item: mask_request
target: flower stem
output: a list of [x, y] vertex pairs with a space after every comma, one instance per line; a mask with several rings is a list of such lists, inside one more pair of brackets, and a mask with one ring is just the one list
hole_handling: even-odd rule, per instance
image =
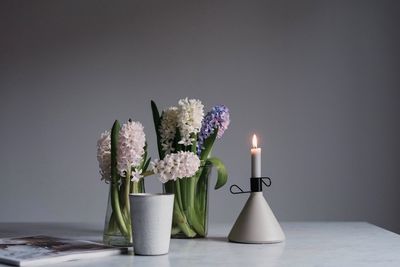
[[154, 172], [152, 171], [146, 171], [142, 173], [143, 178], [144, 177], [152, 175], [154, 175]]
[[124, 206], [125, 210], [129, 212], [130, 206], [129, 200], [130, 188], [130, 180], [131, 172], [128, 168], [126, 176], [126, 181], [124, 183]]
[[175, 183], [175, 190], [174, 211], [173, 215], [174, 217], [174, 221], [184, 234], [189, 237], [194, 237], [197, 233], [192, 228], [187, 216], [186, 215], [186, 211], [184, 207], [185, 199], [183, 199], [183, 194], [182, 194], [185, 190], [184, 180], [179, 179], [173, 183]]
[[196, 186], [199, 174], [197, 174], [191, 178], [187, 178], [189, 184], [188, 187], [188, 206], [187, 208], [188, 220], [190, 224], [194, 229], [200, 236], [204, 236], [205, 232], [204, 227], [199, 219], [199, 215], [195, 207]]
[[176, 188], [175, 193], [175, 199], [177, 199], [177, 202], [179, 207], [183, 212], [183, 206], [181, 192], [180, 181], [178, 180], [176, 180], [175, 183]]
[[188, 222], [184, 212], [179, 208], [178, 200], [179, 199], [175, 198], [174, 203], [174, 208], [173, 213], [174, 221], [175, 221], [177, 225], [186, 236], [191, 237], [195, 237], [197, 233], [191, 228]]
[[129, 233], [125, 224], [125, 222], [122, 214], [120, 205], [119, 196], [118, 185], [117, 185], [113, 183], [111, 185], [111, 203], [113, 211], [115, 215], [116, 220], [119, 228], [121, 232], [124, 236], [128, 236], [130, 234]]
[[115, 232], [117, 227], [119, 226], [117, 225], [116, 224], [115, 220], [115, 216], [114, 212], [112, 212], [108, 222], [108, 225], [107, 232], [111, 234]]

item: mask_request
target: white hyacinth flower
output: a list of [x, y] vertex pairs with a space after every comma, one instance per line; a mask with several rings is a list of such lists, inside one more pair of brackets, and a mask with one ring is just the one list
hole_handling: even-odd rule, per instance
[[[117, 167], [118, 171], [121, 176], [126, 177], [127, 171], [132, 169], [132, 167], [137, 167], [141, 162], [143, 156], [145, 152], [144, 148], [146, 139], [145, 138], [144, 128], [140, 122], [128, 121], [127, 123], [123, 124], [120, 130], [119, 135], [118, 145], [117, 152]], [[139, 179], [140, 173], [135, 172], [135, 178], [131, 179]]]
[[167, 155], [175, 150], [173, 146], [173, 141], [175, 137], [176, 133], [177, 123], [177, 119], [178, 111], [177, 107], [171, 107], [164, 111], [162, 116], [159, 130], [160, 136], [160, 142], [163, 150]]
[[171, 180], [175, 181], [178, 178], [182, 179], [183, 178], [192, 177], [198, 170], [200, 166], [200, 159], [195, 153], [191, 152], [187, 152], [179, 151], [179, 152], [166, 155], [163, 160], [156, 161], [152, 163], [153, 167], [153, 173], [159, 174], [161, 183], [165, 183]]
[[101, 134], [101, 135], [98, 141], [97, 142], [97, 158], [99, 165], [101, 180], [103, 180], [107, 183], [111, 181], [111, 139], [110, 132], [106, 131]]
[[142, 173], [142, 169], [136, 170], [135, 168], [135, 170], [131, 172], [131, 181], [133, 182], [137, 182], [143, 177]]
[[202, 121], [204, 116], [204, 106], [200, 100], [186, 98], [179, 100], [178, 117], [178, 126], [180, 131], [181, 137], [179, 144], [182, 144], [186, 146], [191, 145], [194, 140], [191, 138], [191, 134], [197, 134], [200, 130], [202, 125]]

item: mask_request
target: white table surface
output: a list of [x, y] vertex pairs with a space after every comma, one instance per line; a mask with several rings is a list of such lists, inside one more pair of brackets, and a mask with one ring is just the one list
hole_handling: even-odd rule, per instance
[[[281, 224], [287, 239], [284, 243], [259, 245], [240, 244], [227, 242], [226, 237], [231, 227], [227, 225], [212, 225], [209, 230], [209, 237], [205, 239], [171, 239], [170, 254], [161, 256], [134, 256], [131, 251], [129, 255], [123, 255], [60, 263], [50, 266], [63, 266], [67, 267], [80, 266], [121, 266], [125, 267], [132, 266], [182, 266], [186, 267], [203, 266], [346, 266], [400, 266], [400, 236], [371, 224], [363, 222], [290, 222]], [[28, 223], [24, 224], [0, 223], [0, 237], [5, 237], [40, 234], [96, 241], [101, 241], [102, 229], [98, 226], [83, 224]]]

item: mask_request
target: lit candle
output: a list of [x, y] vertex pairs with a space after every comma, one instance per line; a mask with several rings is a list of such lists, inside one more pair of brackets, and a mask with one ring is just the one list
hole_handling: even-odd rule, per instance
[[258, 148], [257, 143], [257, 137], [254, 133], [252, 140], [251, 157], [251, 177], [255, 178], [257, 177], [261, 177], [261, 148]]

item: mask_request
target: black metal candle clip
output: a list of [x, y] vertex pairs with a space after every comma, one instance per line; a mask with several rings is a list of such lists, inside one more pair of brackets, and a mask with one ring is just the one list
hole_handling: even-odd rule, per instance
[[[263, 183], [266, 187], [270, 187], [271, 185], [271, 178], [267, 177], [255, 177], [257, 178], [252, 177], [251, 179], [250, 177], [250, 191], [243, 191], [239, 186], [235, 184], [230, 186], [230, 192], [233, 194], [239, 194], [257, 192], [262, 192], [262, 185]], [[236, 189], [240, 191], [235, 191], [232, 189], [236, 188]], [[265, 180], [269, 181], [267, 182], [263, 181]]]

